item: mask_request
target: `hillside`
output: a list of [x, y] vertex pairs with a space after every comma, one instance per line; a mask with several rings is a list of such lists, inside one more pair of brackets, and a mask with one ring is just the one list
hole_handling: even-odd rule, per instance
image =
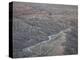
[[77, 29], [78, 31], [77, 23], [78, 25], [77, 10], [77, 6], [63, 5], [47, 4], [42, 4], [38, 3], [34, 4], [34, 3], [15, 2], [13, 6], [13, 14], [14, 12], [13, 17], [13, 53], [14, 57], [25, 57], [42, 56], [59, 55], [73, 54], [77, 54], [78, 50], [77, 46], [78, 40], [77, 42], [78, 38], [78, 33]]

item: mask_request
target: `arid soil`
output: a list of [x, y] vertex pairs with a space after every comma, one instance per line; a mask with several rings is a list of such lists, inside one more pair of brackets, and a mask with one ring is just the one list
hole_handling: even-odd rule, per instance
[[67, 55], [76, 54], [78, 53], [78, 26], [77, 27], [78, 23], [78, 15], [77, 17], [78, 13], [78, 7], [75, 5], [65, 5], [49, 4], [33, 3], [18, 2], [14, 2], [13, 5], [13, 56], [14, 58], [25, 57], [30, 57], [47, 56], [63, 55]]

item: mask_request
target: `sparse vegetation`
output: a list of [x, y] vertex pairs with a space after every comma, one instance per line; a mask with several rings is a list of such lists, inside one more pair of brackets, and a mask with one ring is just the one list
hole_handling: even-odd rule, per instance
[[[73, 54], [77, 54], [78, 46], [77, 47], [78, 41], [78, 33], [77, 28], [78, 30], [77, 23], [77, 6], [60, 5], [48, 4], [39, 4], [19, 2], [14, 2], [13, 11], [14, 15], [13, 13], [13, 46], [14, 52], [13, 50], [14, 56], [15, 57], [25, 57], [42, 56], [49, 56], [54, 55]], [[49, 40], [48, 36], [52, 36], [50, 35], [54, 35], [54, 36], [49, 42]], [[63, 31], [67, 29], [72, 29], [69, 31], [65, 31], [65, 32]], [[56, 34], [56, 38], [54, 40], [53, 38], [55, 37]], [[28, 48], [30, 48], [31, 51], [30, 52]], [[46, 41], [46, 43], [43, 42]]]

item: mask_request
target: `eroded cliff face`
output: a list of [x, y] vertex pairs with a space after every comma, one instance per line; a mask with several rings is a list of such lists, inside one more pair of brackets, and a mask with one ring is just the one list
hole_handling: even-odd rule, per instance
[[30, 3], [18, 2], [14, 2], [13, 7], [13, 53], [14, 57], [25, 57], [42, 56], [49, 56], [56, 55], [73, 54], [77, 54], [78, 46], [77, 48], [78, 33], [77, 28], [78, 30], [77, 23], [78, 25], [77, 21], [78, 23], [77, 16], [77, 6], [62, 5], [44, 4], [38, 4]]

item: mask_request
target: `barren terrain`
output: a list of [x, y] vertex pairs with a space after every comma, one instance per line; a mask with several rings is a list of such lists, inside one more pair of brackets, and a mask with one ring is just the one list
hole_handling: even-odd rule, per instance
[[63, 5], [49, 4], [33, 3], [16, 2], [14, 2], [13, 5], [13, 57], [32, 57], [36, 56], [34, 57], [41, 56], [46, 56], [63, 55], [76, 54], [78, 53], [77, 49], [78, 51], [78, 30], [77, 32], [78, 28], [78, 20], [77, 16], [78, 12], [77, 11], [78, 7], [74, 5], [70, 6], [72, 5]]

